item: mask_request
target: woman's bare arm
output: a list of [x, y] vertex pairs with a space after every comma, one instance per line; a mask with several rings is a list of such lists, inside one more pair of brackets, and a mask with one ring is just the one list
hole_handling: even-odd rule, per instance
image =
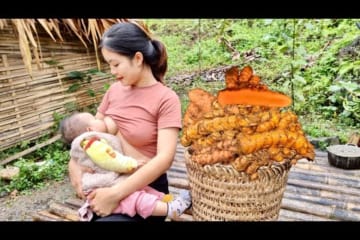
[[118, 131], [118, 127], [114, 120], [110, 117], [109, 116], [105, 116], [103, 119], [104, 122], [107, 129], [107, 131], [109, 134], [116, 135]]
[[99, 112], [97, 112], [95, 116], [96, 119], [102, 119], [100, 120], [104, 119], [105, 116], [103, 116], [105, 115]]
[[149, 161], [149, 162], [139, 169], [125, 180], [114, 185], [114, 186], [107, 188], [99, 188], [90, 193], [88, 197], [91, 201], [91, 207], [99, 216], [108, 216], [115, 209], [118, 204], [118, 202], [130, 194], [148, 185], [154, 181], [171, 167], [175, 155], [179, 128], [167, 128], [165, 129], [160, 129], [158, 135], [157, 155]]
[[77, 196], [83, 199], [85, 199], [85, 196], [82, 190], [82, 176], [83, 172], [93, 172], [90, 168], [84, 167], [78, 164], [78, 163], [75, 159], [71, 158], [69, 162], [68, 167], [69, 176], [71, 183], [75, 190], [77, 194]]

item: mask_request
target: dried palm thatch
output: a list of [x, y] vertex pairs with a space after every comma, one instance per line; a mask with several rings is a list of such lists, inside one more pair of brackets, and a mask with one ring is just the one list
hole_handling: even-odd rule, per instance
[[97, 48], [98, 41], [106, 29], [107, 29], [116, 22], [131, 21], [144, 29], [147, 34], [150, 34], [149, 30], [145, 26], [142, 21], [127, 19], [0, 19], [0, 30], [7, 26], [11, 25], [15, 30], [18, 35], [20, 50], [25, 66], [31, 76], [32, 72], [31, 62], [34, 58], [38, 66], [40, 65], [41, 51], [40, 43], [38, 40], [38, 28], [41, 26], [51, 38], [54, 41], [65, 41], [61, 33], [65, 33], [75, 35], [83, 44], [88, 49], [88, 44], [92, 45], [95, 49], [98, 68], [100, 69], [100, 65]]

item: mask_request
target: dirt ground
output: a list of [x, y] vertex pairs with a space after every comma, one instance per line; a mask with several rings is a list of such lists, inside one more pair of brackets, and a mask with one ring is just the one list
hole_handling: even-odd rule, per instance
[[69, 178], [65, 178], [63, 181], [53, 182], [48, 183], [47, 186], [37, 190], [34, 190], [28, 193], [20, 194], [16, 196], [12, 196], [10, 195], [0, 198], [0, 221], [32, 221], [32, 217], [31, 214], [40, 210], [47, 209], [49, 204], [54, 201], [58, 202], [62, 202], [71, 197], [75, 197], [75, 193], [70, 183]]

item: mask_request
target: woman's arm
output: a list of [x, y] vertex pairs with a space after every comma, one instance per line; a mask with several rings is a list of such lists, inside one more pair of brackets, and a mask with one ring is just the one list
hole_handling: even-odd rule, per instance
[[69, 176], [71, 183], [75, 190], [77, 194], [77, 196], [81, 198], [81, 199], [85, 199], [86, 198], [82, 190], [82, 176], [83, 172], [93, 172], [90, 168], [84, 167], [78, 164], [76, 160], [72, 158], [71, 158], [69, 162], [68, 167]]
[[105, 116], [103, 116], [105, 115], [99, 112], [97, 112], [95, 116], [96, 119], [100, 119], [103, 120]]
[[105, 188], [100, 188], [95, 190], [88, 195], [88, 199], [91, 200], [91, 207], [99, 216], [106, 216], [112, 213], [112, 211], [118, 206], [118, 202], [130, 194], [148, 185], [154, 181], [171, 167], [175, 155], [179, 128], [167, 128], [165, 129], [159, 129], [158, 136], [157, 153], [155, 157], [150, 160], [149, 162], [139, 169], [125, 180], [118, 183], [111, 187]]

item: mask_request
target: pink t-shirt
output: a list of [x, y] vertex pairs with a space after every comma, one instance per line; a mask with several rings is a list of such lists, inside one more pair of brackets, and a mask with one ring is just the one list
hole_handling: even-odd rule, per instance
[[133, 146], [137, 148], [140, 152], [149, 157], [155, 156], [157, 147], [157, 133], [158, 129], [173, 127], [182, 128], [181, 117], [181, 104], [178, 96], [174, 91], [159, 82], [153, 85], [146, 87], [136, 87], [124, 86], [119, 82], [114, 82], [105, 94], [97, 111], [104, 115], [109, 116], [116, 122], [120, 131], [126, 140]]

